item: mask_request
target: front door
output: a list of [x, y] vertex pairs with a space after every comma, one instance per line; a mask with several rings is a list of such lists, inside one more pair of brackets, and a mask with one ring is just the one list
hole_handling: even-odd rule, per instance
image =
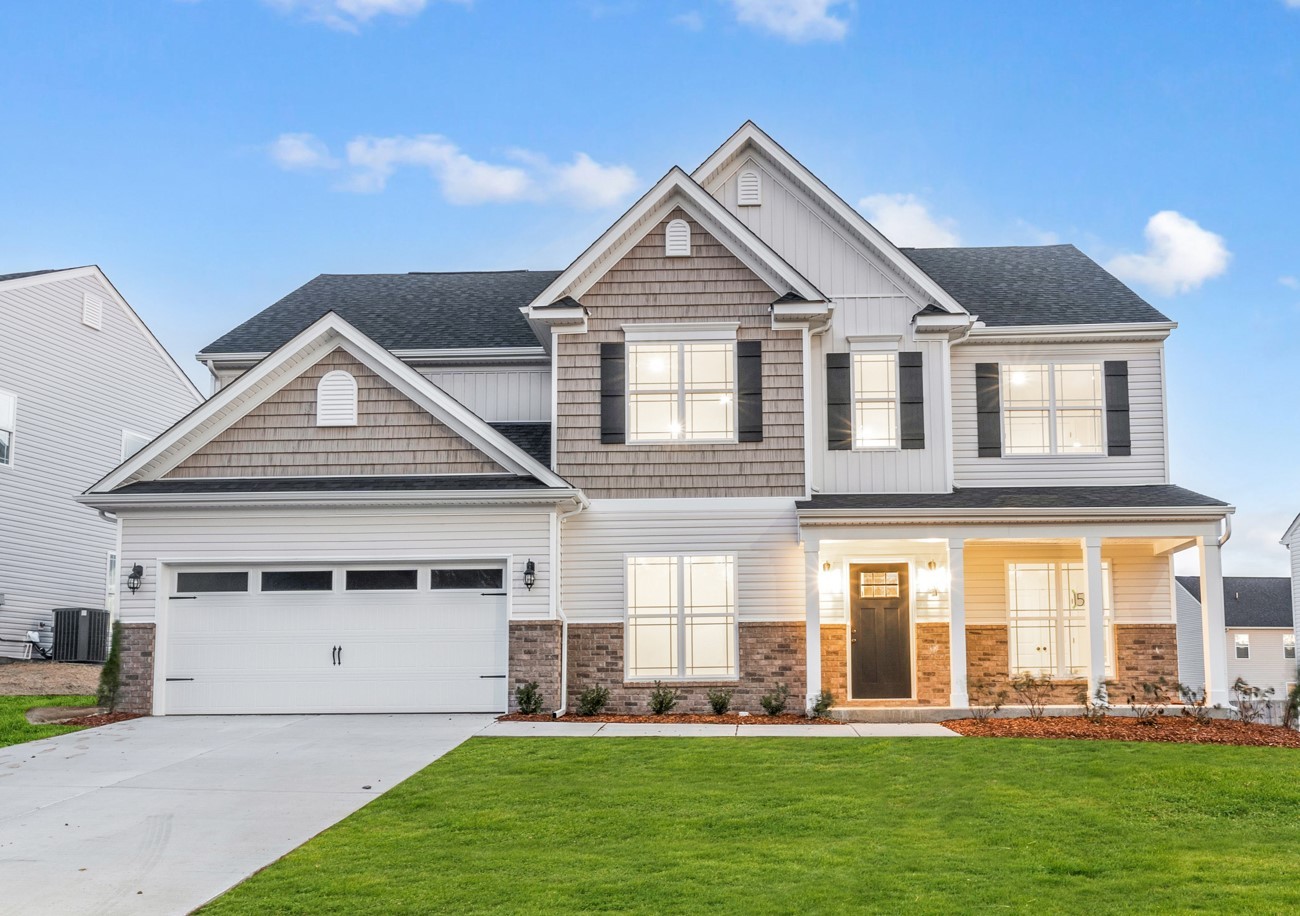
[[851, 564], [849, 572], [850, 596], [850, 692], [853, 699], [905, 699], [911, 696], [912, 688], [908, 568], [906, 564]]

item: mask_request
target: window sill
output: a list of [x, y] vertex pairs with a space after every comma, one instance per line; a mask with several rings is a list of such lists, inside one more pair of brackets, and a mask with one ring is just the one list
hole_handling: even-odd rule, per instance
[[667, 686], [700, 688], [705, 687], [733, 687], [739, 684], [739, 676], [731, 678], [702, 680], [689, 678], [684, 679], [676, 678], [624, 679], [623, 684], [624, 688], [647, 687], [653, 687], [657, 681]]
[[671, 439], [665, 440], [659, 439], [655, 440], [649, 439], [628, 439], [624, 444], [628, 446], [653, 446], [657, 447], [668, 446], [680, 446], [687, 447], [705, 445], [731, 445], [740, 443], [736, 437], [727, 439]]

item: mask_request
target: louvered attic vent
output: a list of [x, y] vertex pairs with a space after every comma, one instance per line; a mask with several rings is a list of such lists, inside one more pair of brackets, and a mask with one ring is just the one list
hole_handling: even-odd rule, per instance
[[690, 255], [690, 237], [691, 233], [689, 225], [684, 219], [674, 219], [667, 224], [665, 236], [665, 256], [670, 257], [685, 257]]
[[317, 426], [353, 426], [357, 424], [357, 385], [353, 375], [341, 370], [333, 370], [323, 376], [318, 385], [317, 410]]
[[740, 173], [737, 183], [738, 191], [738, 206], [761, 206], [761, 179], [759, 174], [752, 170], [747, 170]]

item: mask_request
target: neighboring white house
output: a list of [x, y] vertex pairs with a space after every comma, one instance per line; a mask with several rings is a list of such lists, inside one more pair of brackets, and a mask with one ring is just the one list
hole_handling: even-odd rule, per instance
[[1288, 548], [1290, 553], [1290, 561], [1292, 592], [1292, 605], [1295, 612], [1296, 619], [1294, 623], [1296, 635], [1300, 638], [1300, 516], [1296, 517], [1285, 533], [1281, 541], [1282, 545]]
[[74, 497], [201, 402], [198, 390], [96, 265], [75, 268], [0, 275], [0, 518], [0, 656], [21, 657], [29, 651], [24, 634], [50, 622], [52, 610], [59, 607], [111, 607], [116, 597], [118, 524], [75, 503]]
[[[1253, 687], [1273, 689], [1276, 698], [1282, 697], [1296, 681], [1297, 664], [1291, 578], [1283, 577], [1223, 577], [1228, 679], [1233, 682], [1240, 678]], [[1203, 668], [1197, 663], [1200, 638], [1201, 593], [1199, 577], [1179, 576], [1177, 580], [1179, 596], [1179, 680], [1187, 684], [1201, 687], [1204, 683]], [[1184, 644], [1193, 650], [1184, 653]]]

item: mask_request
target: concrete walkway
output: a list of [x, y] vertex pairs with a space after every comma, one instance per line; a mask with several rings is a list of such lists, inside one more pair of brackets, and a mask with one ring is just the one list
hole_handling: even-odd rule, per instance
[[0, 749], [0, 914], [186, 914], [348, 815], [491, 724], [492, 716], [382, 715], [177, 717], [142, 719]]
[[495, 722], [479, 734], [486, 737], [747, 737], [884, 738], [919, 737], [961, 737], [955, 732], [938, 724], [928, 723], [850, 723], [831, 725], [763, 725], [674, 724], [651, 721], [644, 723], [612, 723], [586, 722], [580, 719], [567, 719], [554, 722]]

